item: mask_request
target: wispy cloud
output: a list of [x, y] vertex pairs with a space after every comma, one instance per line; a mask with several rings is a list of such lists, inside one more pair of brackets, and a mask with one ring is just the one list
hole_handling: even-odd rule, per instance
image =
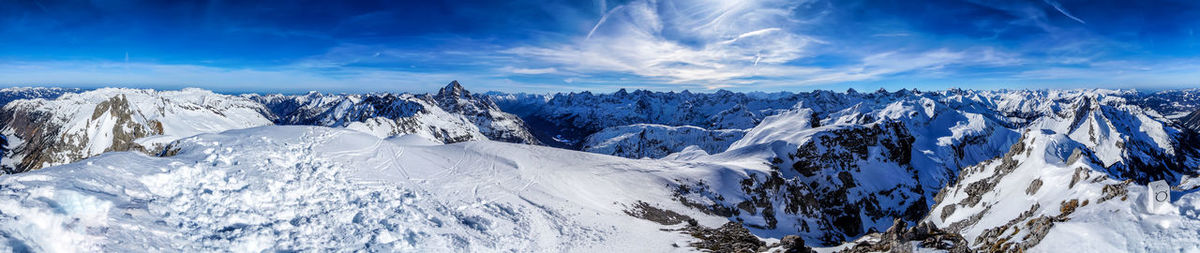
[[[798, 86], [872, 80], [916, 72], [931, 76], [942, 75], [970, 66], [989, 67], [1020, 65], [1027, 62], [1018, 54], [994, 47], [944, 48], [845, 48], [838, 37], [828, 41], [819, 36], [801, 33], [816, 27], [831, 25], [820, 20], [828, 11], [816, 11], [818, 17], [797, 17], [796, 9], [812, 3], [763, 0], [721, 1], [716, 4], [706, 1], [636, 1], [615, 7], [603, 15], [585, 36], [565, 42], [512, 48], [501, 52], [527, 61], [532, 64], [549, 65], [575, 73], [607, 73], [626, 74], [648, 82], [674, 84], [682, 87], [695, 86], [712, 89], [745, 86]], [[907, 32], [890, 32], [870, 35], [885, 40], [908, 40], [917, 35]], [[830, 64], [808, 64], [804, 60], [821, 56], [832, 56], [845, 60]]]
[[[268, 12], [215, 3], [202, 22], [190, 19], [188, 6], [164, 10], [165, 14], [143, 15], [145, 8], [100, 10], [78, 6], [112, 6], [101, 2], [68, 2], [34, 6], [0, 3], [1, 7], [23, 7], [27, 16], [0, 20], [6, 34], [15, 40], [0, 57], [0, 84], [139, 85], [165, 87], [200, 86], [218, 89], [312, 89], [338, 91], [367, 90], [429, 91], [451, 80], [460, 80], [472, 89], [517, 90], [614, 89], [621, 86], [660, 89], [801, 89], [842, 85], [905, 85], [928, 82], [966, 84], [980, 80], [1003, 83], [1105, 82], [1118, 79], [1163, 85], [1194, 85], [1200, 76], [1166, 62], [1194, 68], [1200, 64], [1177, 60], [1197, 58], [1196, 42], [1190, 36], [1200, 4], [1176, 1], [1169, 4], [1099, 2], [1086, 6], [1058, 0], [961, 0], [926, 2], [807, 0], [640, 0], [580, 2], [516, 0], [501, 2], [462, 1], [443, 3], [382, 5], [334, 2], [317, 4], [320, 8], [279, 7]], [[513, 6], [528, 7], [510, 12], [494, 10]], [[43, 6], [64, 14], [44, 15]], [[314, 16], [313, 10], [331, 10]]]
[[1086, 24], [1087, 23], [1083, 20], [1073, 15], [1065, 9], [1064, 9], [1060, 3], [1055, 0], [1044, 0], [1045, 3], [1051, 6], [1060, 13], [1082, 24]]
[[524, 68], [506, 67], [501, 69], [502, 72], [505, 72], [515, 74], [533, 75], [554, 73], [558, 72], [556, 68]]
[[806, 85], [874, 80], [887, 77], [891, 75], [903, 74], [918, 71], [926, 73], [933, 72], [944, 68], [949, 65], [985, 64], [984, 59], [967, 57], [971, 55], [975, 55], [979, 52], [952, 51], [945, 49], [937, 49], [929, 51], [915, 53], [894, 51], [877, 53], [863, 57], [859, 63], [827, 68], [809, 68], [806, 74], [790, 76], [781, 82], [772, 82], [778, 85]]
[[533, 61], [555, 64], [569, 70], [580, 72], [605, 72], [626, 73], [667, 83], [712, 85], [741, 82], [745, 79], [766, 76], [792, 74], [775, 67], [767, 67], [762, 65], [780, 65], [805, 56], [810, 45], [824, 42], [796, 31], [796, 23], [790, 20], [790, 8], [804, 2], [765, 1], [633, 1], [613, 8], [600, 18], [586, 36], [564, 43], [513, 48], [502, 52]]

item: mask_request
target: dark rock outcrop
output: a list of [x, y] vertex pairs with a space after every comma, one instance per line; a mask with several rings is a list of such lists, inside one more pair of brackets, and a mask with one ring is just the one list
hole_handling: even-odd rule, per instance
[[753, 252], [765, 251], [767, 248], [765, 243], [749, 232], [742, 224], [734, 222], [729, 222], [718, 228], [707, 228], [699, 226], [692, 226], [686, 229], [686, 232], [700, 241], [691, 244], [692, 247], [713, 252], [728, 252], [732, 253]]
[[897, 219], [892, 227], [888, 229], [883, 233], [868, 235], [878, 241], [864, 240], [840, 252], [849, 253], [886, 252], [914, 252], [913, 241], [919, 248], [932, 249], [954, 253], [961, 253], [972, 252], [968, 247], [967, 241], [961, 235], [939, 229], [931, 223], [920, 223], [913, 227], [908, 227], [904, 221]]

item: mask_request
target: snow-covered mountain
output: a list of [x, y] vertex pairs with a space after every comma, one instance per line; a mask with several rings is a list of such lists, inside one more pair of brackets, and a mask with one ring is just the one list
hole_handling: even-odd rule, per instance
[[520, 116], [532, 126], [531, 130], [544, 143], [551, 146], [575, 149], [582, 149], [589, 136], [607, 128], [640, 124], [654, 124], [670, 126], [694, 126], [712, 130], [731, 129], [750, 129], [764, 118], [792, 107], [798, 99], [793, 96], [753, 96], [721, 90], [715, 93], [669, 92], [654, 92], [643, 90], [628, 92], [623, 89], [612, 94], [594, 94], [590, 92], [546, 95], [491, 93], [490, 97], [503, 109]]
[[[831, 245], [850, 240], [873, 231], [885, 231], [897, 218], [910, 224], [921, 220], [935, 202], [934, 197], [943, 187], [957, 182], [959, 170], [1003, 155], [1019, 140], [1022, 132], [1042, 129], [1063, 133], [1086, 145], [1102, 163], [1105, 172], [1119, 178], [1130, 178], [1142, 183], [1157, 179], [1177, 180], [1183, 175], [1196, 174], [1198, 144], [1194, 137], [1172, 127], [1170, 120], [1153, 111], [1132, 104], [1126, 99], [1132, 91], [1100, 90], [1037, 91], [982, 91], [952, 90], [940, 92], [902, 91], [895, 92], [853, 93], [816, 92], [792, 94], [789, 98], [798, 101], [791, 109], [765, 118], [723, 153], [685, 151], [670, 158], [748, 168], [732, 182], [714, 183], [710, 180], [733, 180], [696, 178], [676, 184], [682, 202], [705, 203], [691, 206], [743, 222], [758, 234], [777, 238], [789, 234], [799, 234], [809, 242]], [[637, 127], [616, 127], [627, 131], [604, 131], [589, 138], [588, 143], [613, 143], [622, 150], [635, 149], [639, 143], [669, 143], [674, 135], [652, 135], [651, 141], [638, 142]], [[609, 146], [604, 149], [588, 150], [611, 154], [617, 149]], [[593, 115], [598, 119], [611, 116]]]
[[324, 94], [313, 92], [300, 96], [272, 95], [248, 95], [247, 97], [265, 104], [276, 115], [278, 124], [297, 125], [314, 125], [351, 128], [383, 137], [405, 134], [416, 134], [432, 138], [445, 143], [452, 143], [473, 140], [493, 140], [517, 143], [538, 144], [538, 140], [528, 131], [524, 122], [514, 115], [501, 111], [488, 97], [473, 95], [462, 87], [456, 80], [434, 94], [396, 94], [390, 93], [368, 94]]
[[45, 99], [54, 99], [66, 93], [76, 93], [82, 91], [81, 89], [73, 88], [40, 87], [10, 87], [0, 89], [0, 106], [19, 99], [34, 99], [38, 98]]
[[1169, 118], [1177, 118], [1187, 114], [1196, 110], [1200, 110], [1200, 88], [1192, 88], [1194, 89], [1166, 90], [1147, 94], [1137, 93], [1132, 93], [1126, 96], [1132, 103], [1152, 109]]
[[635, 124], [625, 126], [611, 127], [590, 135], [583, 145], [583, 151], [612, 155], [630, 158], [661, 158], [673, 153], [682, 151], [686, 148], [693, 147], [708, 153], [716, 153], [723, 152], [734, 142], [742, 138], [747, 130], [733, 129], [712, 130], [691, 126], [670, 126], [651, 124]]
[[9, 173], [27, 171], [72, 162], [106, 152], [134, 150], [153, 153], [167, 143], [191, 135], [272, 124], [265, 108], [260, 104], [244, 98], [219, 94], [197, 89], [186, 89], [178, 91], [162, 91], [107, 88], [79, 93], [64, 94], [52, 100], [39, 98], [15, 100], [5, 105], [0, 111], [0, 132], [9, 138], [11, 150], [2, 161]]

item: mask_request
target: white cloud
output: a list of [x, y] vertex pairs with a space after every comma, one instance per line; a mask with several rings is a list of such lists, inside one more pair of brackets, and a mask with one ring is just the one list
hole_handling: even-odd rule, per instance
[[1060, 13], [1082, 24], [1086, 24], [1086, 22], [1079, 18], [1073, 15], [1064, 8], [1062, 6], [1060, 3], [1054, 0], [1044, 0], [1045, 3], [1051, 6]]
[[[718, 1], [698, 0], [667, 0], [662, 1], [634, 1], [614, 8], [604, 14], [587, 36], [564, 43], [512, 48], [501, 52], [541, 65], [548, 64], [568, 73], [608, 73], [629, 74], [649, 82], [672, 84], [679, 86], [698, 86], [711, 89], [753, 85], [765, 86], [794, 86], [871, 80], [911, 72], [926, 72], [930, 75], [942, 73], [945, 67], [972, 66], [1009, 66], [1023, 63], [1019, 56], [992, 48], [909, 50], [888, 47], [885, 52], [873, 52], [868, 48], [847, 48], [800, 32], [822, 24], [818, 18], [798, 20], [793, 9], [809, 3], [768, 0]], [[845, 62], [823, 65], [805, 65], [796, 62], [817, 55], [836, 55], [845, 58]], [[907, 37], [907, 33], [878, 35], [889, 37]]]
[[790, 8], [801, 3], [782, 1], [749, 1], [670, 0], [666, 1], [636, 1], [615, 7], [603, 15], [587, 36], [560, 44], [512, 48], [503, 52], [524, 58], [552, 64], [573, 72], [609, 72], [624, 73], [669, 83], [713, 85], [742, 82], [750, 78], [791, 75], [787, 67], [763, 65], [778, 65], [804, 57], [810, 45], [822, 42], [809, 36], [794, 32], [797, 24], [789, 18]]
[[549, 74], [558, 72], [556, 68], [522, 68], [510, 67], [506, 67], [499, 70], [502, 72], [517, 74], [530, 75]]

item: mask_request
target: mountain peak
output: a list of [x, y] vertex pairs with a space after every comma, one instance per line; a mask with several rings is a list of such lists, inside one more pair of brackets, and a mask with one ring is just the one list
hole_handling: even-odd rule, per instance
[[462, 85], [456, 80], [454, 80], [444, 87], [445, 88], [440, 89], [437, 95], [440, 96], [453, 96], [457, 97], [464, 96], [470, 96], [470, 93], [462, 87]]

